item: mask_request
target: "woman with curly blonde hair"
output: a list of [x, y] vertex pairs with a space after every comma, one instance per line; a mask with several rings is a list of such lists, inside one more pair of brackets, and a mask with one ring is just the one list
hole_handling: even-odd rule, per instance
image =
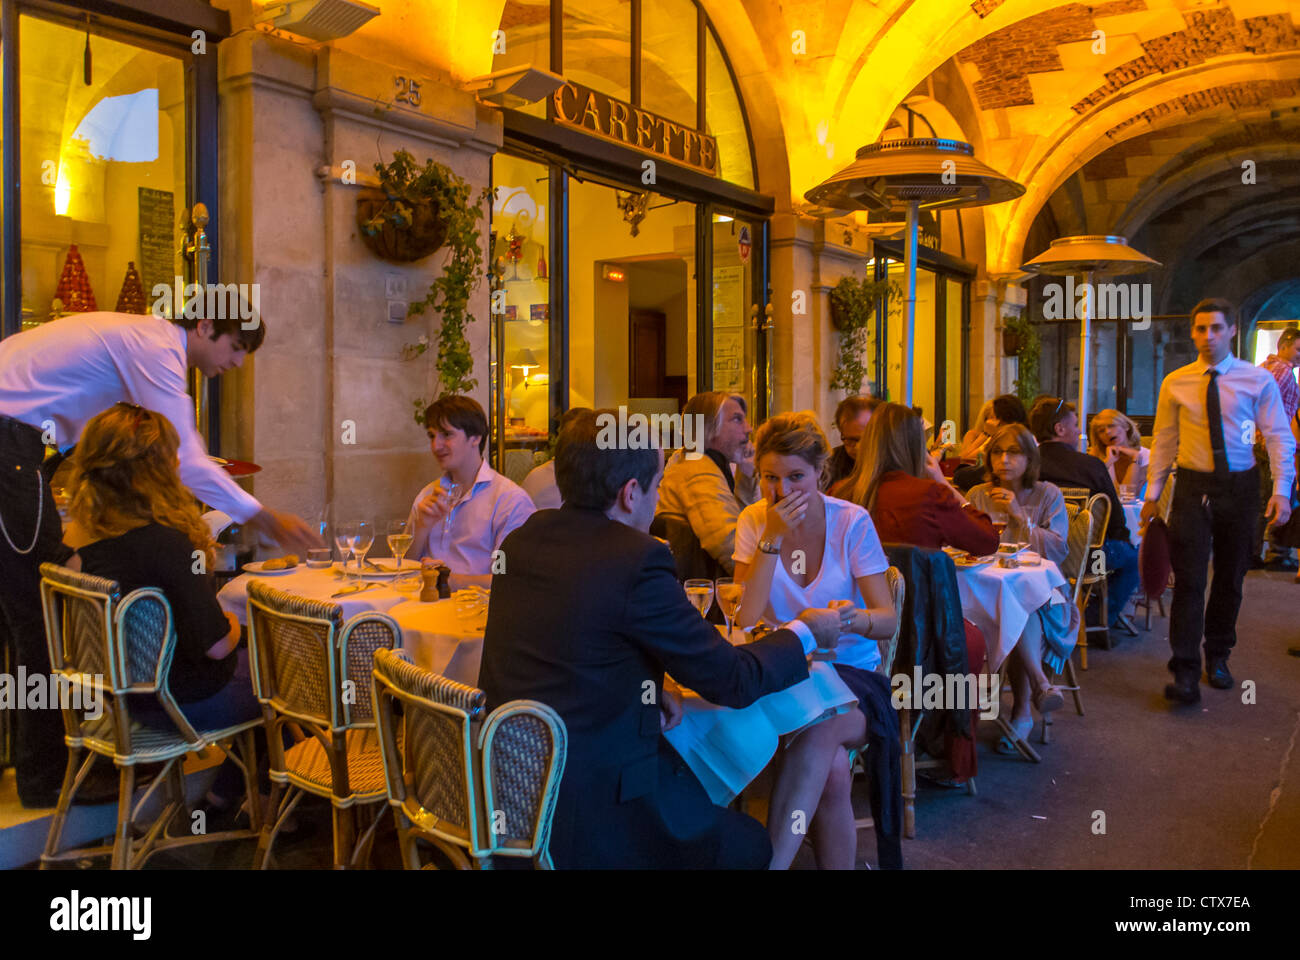
[[1106, 409], [1098, 412], [1093, 418], [1089, 427], [1089, 453], [1103, 461], [1117, 489], [1122, 485], [1133, 486], [1135, 496], [1141, 497], [1144, 492], [1150, 456], [1149, 450], [1142, 446], [1139, 432], [1134, 422], [1116, 409]]
[[[177, 639], [168, 677], [168, 688], [192, 725], [200, 729], [222, 727], [257, 718], [261, 710], [252, 690], [246, 650], [237, 650], [241, 627], [235, 617], [221, 611], [212, 574], [214, 544], [195, 501], [179, 480], [178, 433], [166, 416], [133, 404], [118, 403], [88, 421], [74, 452], [70, 486], [69, 523], [64, 539], [79, 554], [82, 571], [118, 582], [124, 594], [141, 587], [160, 588], [171, 607]], [[135, 705], [132, 717], [167, 730], [172, 722], [153, 700]]]

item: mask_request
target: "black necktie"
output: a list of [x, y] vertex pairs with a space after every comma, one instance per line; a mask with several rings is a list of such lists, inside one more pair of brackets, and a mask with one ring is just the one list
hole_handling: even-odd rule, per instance
[[1229, 469], [1226, 455], [1220, 395], [1217, 384], [1218, 370], [1211, 367], [1208, 372], [1210, 378], [1206, 393], [1206, 409], [1214, 466], [1214, 472], [1217, 479], [1226, 479]]

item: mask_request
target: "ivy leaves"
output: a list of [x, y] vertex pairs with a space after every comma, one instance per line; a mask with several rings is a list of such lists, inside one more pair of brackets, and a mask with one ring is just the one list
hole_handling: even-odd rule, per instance
[[902, 289], [895, 281], [888, 279], [860, 281], [847, 275], [830, 292], [832, 315], [838, 331], [838, 353], [830, 385], [831, 389], [845, 390], [847, 394], [858, 394], [871, 371], [868, 356], [874, 333], [872, 322], [875, 316], [877, 303], [880, 297], [887, 296], [893, 313], [902, 299]]

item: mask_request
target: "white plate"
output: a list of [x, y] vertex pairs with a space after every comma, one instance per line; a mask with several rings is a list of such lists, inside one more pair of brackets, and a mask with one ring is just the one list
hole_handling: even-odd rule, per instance
[[[403, 560], [400, 570], [393, 566], [393, 557], [370, 561], [382, 569], [375, 570], [368, 567], [363, 564], [360, 573], [361, 579], [390, 579], [395, 577], [400, 573], [407, 573], [421, 570], [421, 562], [408, 559]], [[347, 573], [355, 576], [358, 572], [355, 562], [350, 560], [347, 567]], [[332, 565], [335, 570], [342, 570], [342, 563], [336, 562]]]
[[259, 576], [276, 576], [290, 573], [305, 568], [302, 562], [295, 566], [290, 568], [274, 570], [267, 570], [263, 569], [264, 560], [243, 564], [242, 571]]

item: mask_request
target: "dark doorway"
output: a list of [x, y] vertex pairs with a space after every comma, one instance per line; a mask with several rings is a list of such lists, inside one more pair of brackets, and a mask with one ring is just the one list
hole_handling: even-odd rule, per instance
[[667, 318], [663, 312], [637, 308], [631, 308], [629, 312], [630, 367], [629, 372], [629, 397], [653, 398], [666, 396], [666, 335]]

